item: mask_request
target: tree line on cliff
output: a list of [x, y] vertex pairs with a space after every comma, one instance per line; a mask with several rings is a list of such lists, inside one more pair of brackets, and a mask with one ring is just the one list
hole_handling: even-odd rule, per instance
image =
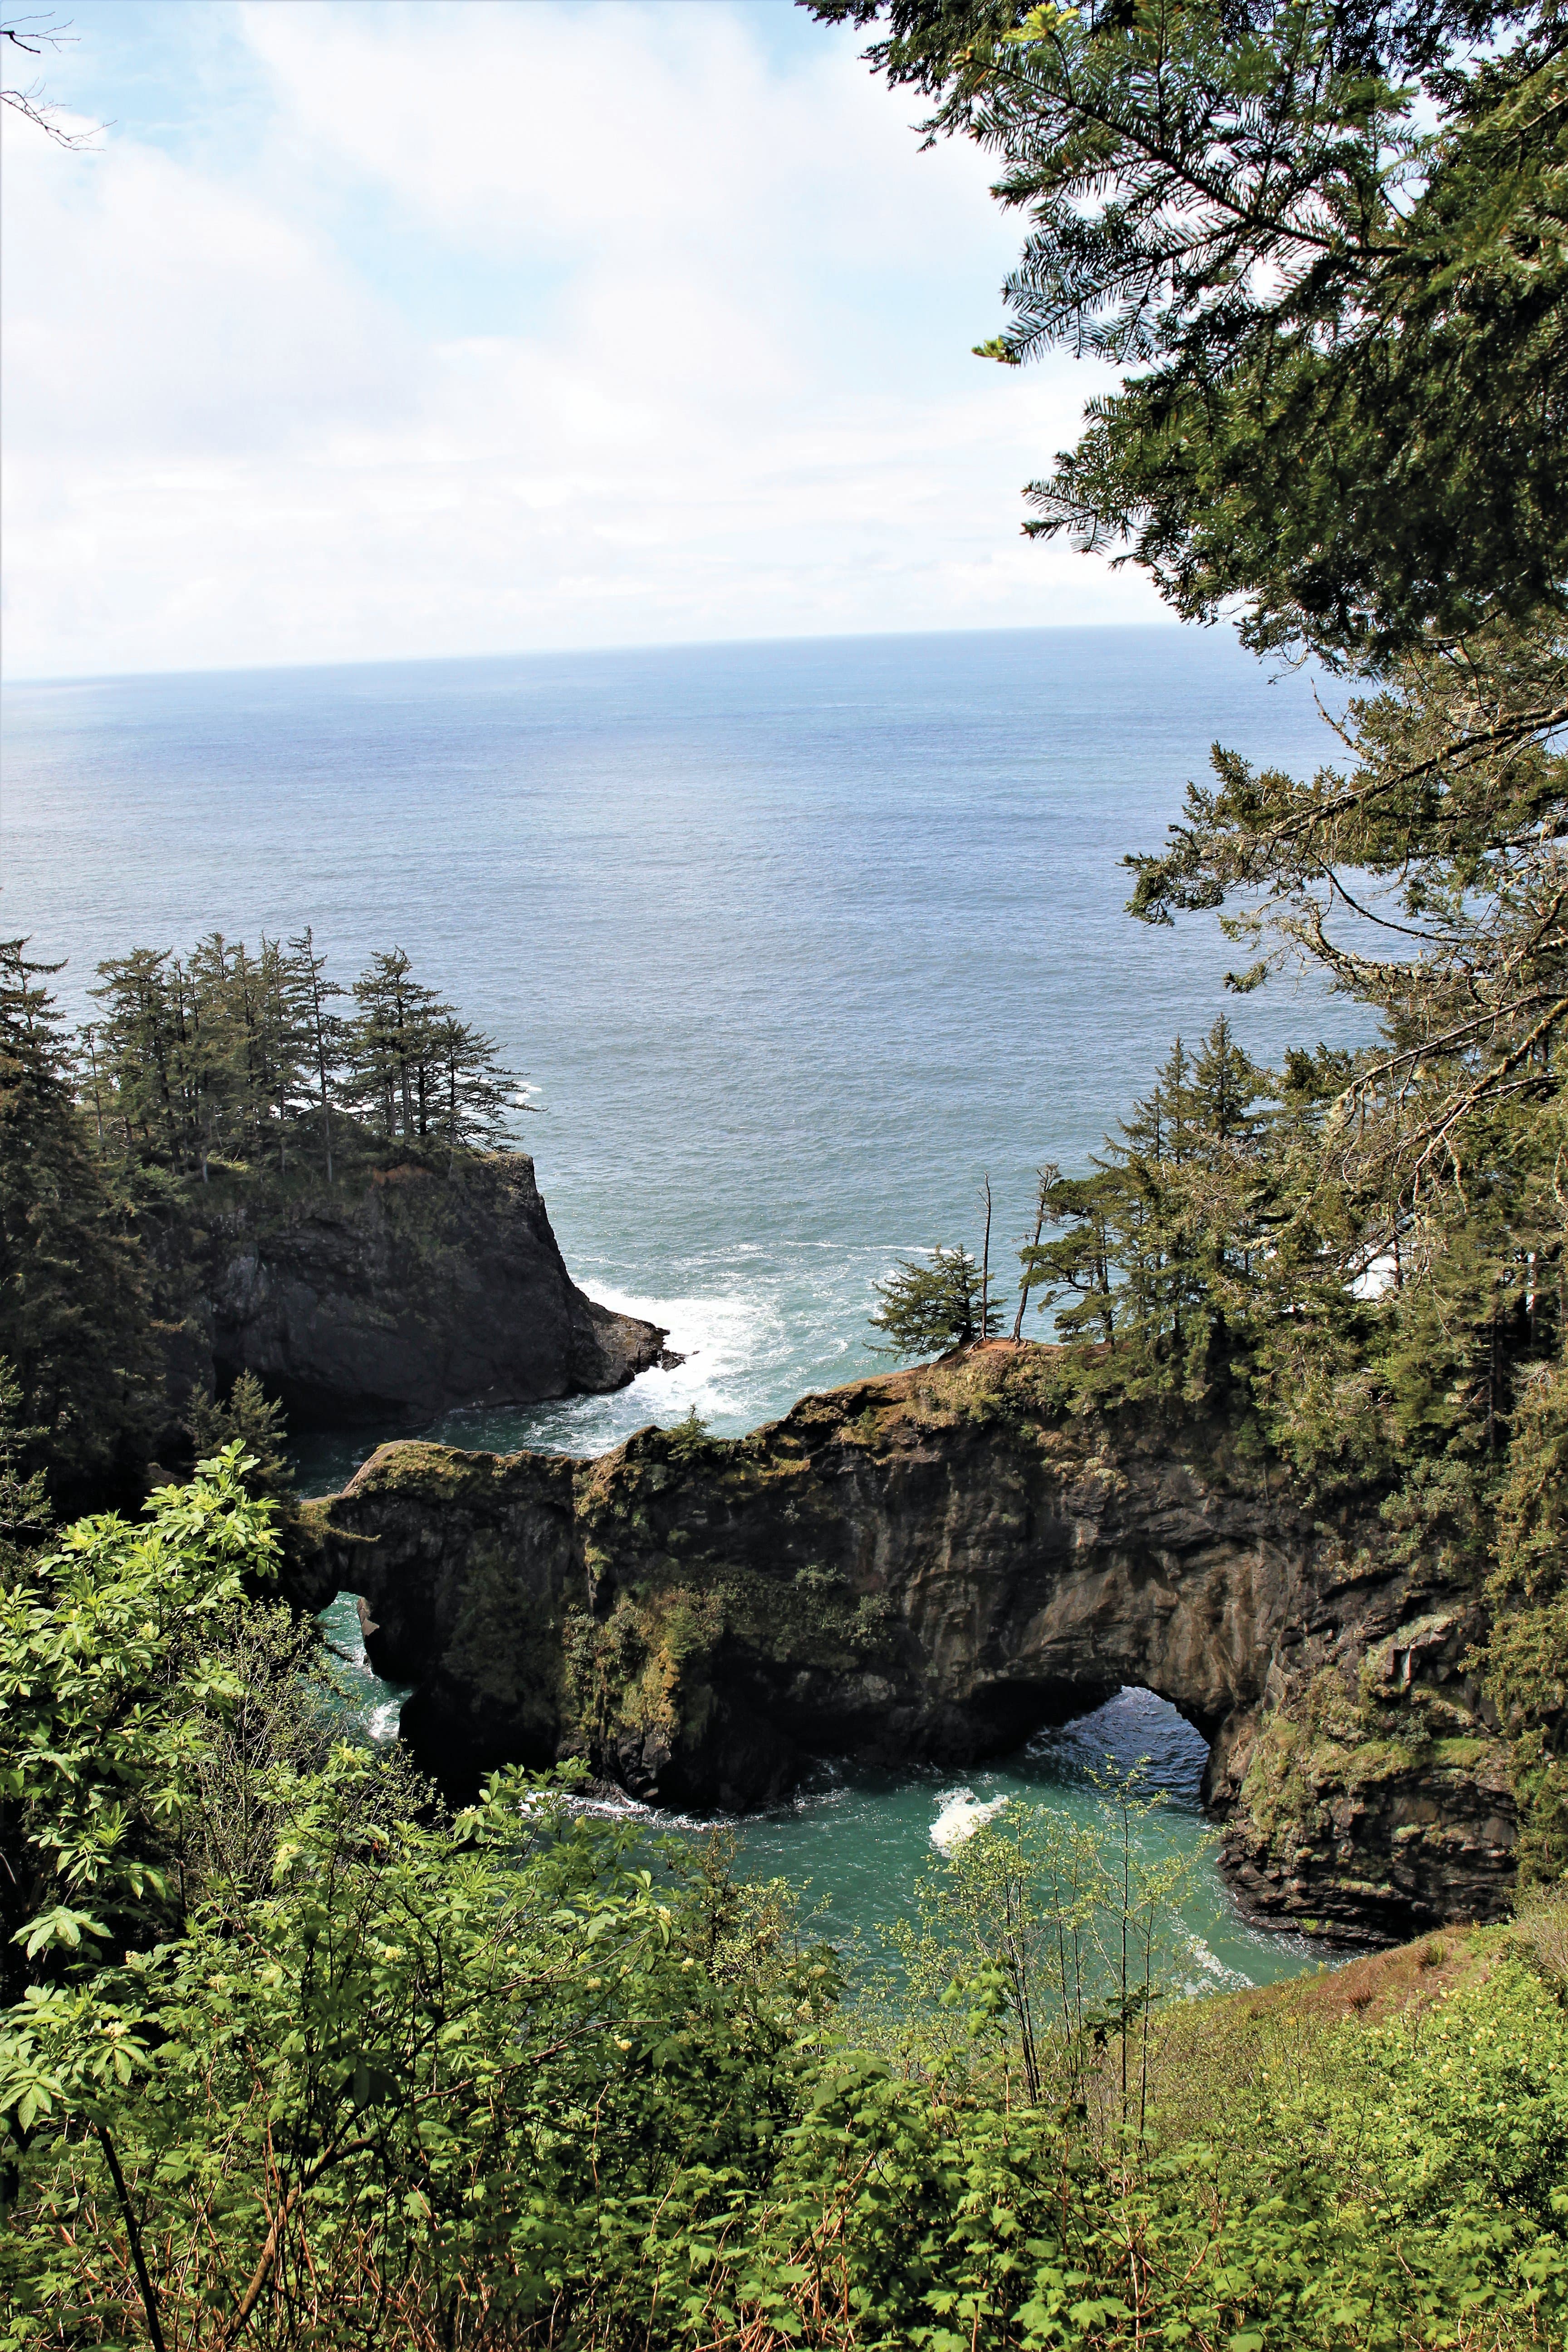
[[99, 1147], [206, 1178], [213, 1159], [287, 1169], [289, 1150], [309, 1144], [328, 1181], [332, 1181], [333, 1123], [357, 1122], [381, 1139], [456, 1150], [490, 1146], [504, 1138], [520, 1103], [516, 1079], [500, 1066], [494, 1043], [414, 976], [411, 960], [402, 949], [377, 952], [347, 992], [330, 977], [310, 927], [288, 942], [263, 935], [256, 953], [213, 932], [185, 956], [140, 948], [100, 964], [93, 997], [102, 1010], [79, 1032], [74, 1056], [79, 1102], [90, 1113]]
[[310, 929], [289, 944], [264, 937], [256, 954], [214, 933], [186, 955], [138, 949], [99, 966], [95, 1018], [70, 1031], [50, 992], [58, 966], [38, 962], [21, 939], [0, 943], [0, 1352], [19, 1384], [18, 1413], [31, 1465], [77, 1501], [110, 1495], [137, 1471], [165, 1412], [156, 1328], [174, 1233], [211, 1193], [215, 1176], [245, 1196], [274, 1184], [332, 1183], [384, 1152], [434, 1154], [438, 1168], [504, 1140], [523, 1103], [491, 1040], [416, 977], [403, 950], [377, 953], [347, 992], [331, 982]]

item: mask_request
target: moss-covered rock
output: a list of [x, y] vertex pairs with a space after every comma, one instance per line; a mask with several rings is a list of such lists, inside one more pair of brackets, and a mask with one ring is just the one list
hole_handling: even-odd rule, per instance
[[1497, 1911], [1508, 1888], [1513, 1826], [1504, 1754], [1467, 1664], [1485, 1613], [1457, 1558], [1429, 1562], [1388, 1538], [1375, 1510], [1316, 1519], [1228, 1423], [1162, 1419], [1145, 1407], [1083, 1411], [1058, 1349], [995, 1343], [963, 1357], [803, 1399], [783, 1420], [732, 1443], [648, 1428], [599, 1460], [460, 1454], [432, 1446], [386, 1446], [321, 1517], [322, 1570], [363, 1594], [372, 1662], [417, 1685], [404, 1727], [426, 1762], [458, 1789], [500, 1760], [577, 1755], [637, 1795], [684, 1806], [741, 1807], [776, 1797], [818, 1756], [960, 1763], [1009, 1748], [1043, 1724], [1085, 1711], [1122, 1684], [1144, 1685], [1173, 1701], [1212, 1743], [1205, 1795], [1226, 1822], [1226, 1862], [1240, 1892], [1262, 1916], [1366, 1936]]

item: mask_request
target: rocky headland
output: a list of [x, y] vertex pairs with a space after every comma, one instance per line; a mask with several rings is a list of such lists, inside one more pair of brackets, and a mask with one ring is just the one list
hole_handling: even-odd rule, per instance
[[823, 1757], [960, 1764], [1012, 1748], [1039, 1726], [1083, 1712], [1122, 1684], [1144, 1685], [1173, 1703], [1210, 1744], [1205, 1798], [1224, 1828], [1222, 1867], [1256, 1916], [1349, 1938], [1381, 1940], [1448, 1919], [1496, 1916], [1508, 1901], [1516, 1825], [1504, 1747], [1467, 1662], [1485, 1623], [1479, 1594], [1446, 1556], [1413, 1561], [1387, 1543], [1373, 1502], [1317, 1516], [1226, 1424], [1076, 1402], [1058, 1349], [994, 1343], [969, 1355], [801, 1400], [784, 1419], [733, 1443], [647, 1428], [600, 1459], [466, 1453], [419, 1443], [383, 1446], [341, 1495], [308, 1506], [300, 1599], [316, 1607], [341, 1588], [359, 1593], [369, 1657], [379, 1674], [413, 1685], [402, 1727], [418, 1759], [457, 1794], [498, 1763], [578, 1758], [635, 1795], [665, 1804], [740, 1810], [778, 1798]]
[[163, 1214], [157, 1240], [165, 1297], [159, 1327], [171, 1404], [177, 1412], [196, 1387], [223, 1392], [240, 1372], [252, 1371], [303, 1425], [419, 1424], [455, 1406], [518, 1404], [617, 1388], [667, 1357], [662, 1328], [595, 1304], [570, 1278], [527, 1155], [509, 1151], [458, 1158], [400, 1153], [341, 1171], [331, 1187], [319, 1173], [186, 1186]]

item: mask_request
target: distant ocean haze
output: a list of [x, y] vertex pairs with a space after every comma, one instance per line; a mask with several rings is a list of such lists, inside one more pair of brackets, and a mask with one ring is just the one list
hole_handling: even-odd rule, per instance
[[[545, 1109], [520, 1121], [571, 1271], [595, 1296], [657, 1317], [690, 1360], [620, 1395], [450, 1422], [457, 1440], [600, 1449], [641, 1423], [697, 1409], [721, 1433], [754, 1426], [801, 1393], [868, 1370], [870, 1284], [903, 1252], [979, 1236], [978, 1182], [988, 1170], [997, 1205], [992, 1253], [1005, 1280], [1042, 1159], [1081, 1171], [1180, 1032], [1195, 1039], [1223, 1010], [1254, 1053], [1359, 1034], [1357, 1014], [1315, 988], [1276, 983], [1239, 1000], [1223, 988], [1237, 954], [1209, 917], [1153, 931], [1127, 918], [1124, 852], [1157, 847], [1216, 739], [1257, 760], [1308, 771], [1339, 752], [1305, 674], [1271, 672], [1221, 633], [1167, 628], [1033, 631], [765, 644], [10, 687], [5, 693], [5, 920], [43, 956], [69, 958], [60, 996], [80, 1016], [99, 959], [137, 944], [184, 949], [214, 928], [247, 940], [311, 926], [345, 986], [376, 947], [404, 946], [420, 976], [489, 1030]], [[352, 1441], [319, 1447], [323, 1481], [364, 1450]]]

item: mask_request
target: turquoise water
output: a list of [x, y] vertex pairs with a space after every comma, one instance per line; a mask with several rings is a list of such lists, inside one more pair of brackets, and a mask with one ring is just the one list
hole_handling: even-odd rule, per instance
[[[1156, 932], [1126, 919], [1123, 852], [1156, 846], [1216, 737], [1252, 757], [1310, 769], [1337, 750], [1303, 674], [1272, 676], [1220, 633], [1155, 628], [1001, 632], [89, 682], [8, 688], [5, 694], [4, 919], [67, 967], [60, 995], [82, 1013], [97, 959], [130, 946], [313, 928], [346, 982], [374, 947], [401, 943], [425, 978], [490, 1029], [543, 1109], [521, 1123], [570, 1267], [593, 1295], [658, 1319], [689, 1360], [612, 1397], [447, 1419], [437, 1433], [456, 1444], [601, 1451], [643, 1423], [699, 1412], [720, 1434], [750, 1429], [802, 1393], [868, 1370], [869, 1286], [904, 1251], [978, 1236], [977, 1184], [988, 1171], [998, 1203], [994, 1257], [1022, 1227], [1041, 1159], [1080, 1169], [1180, 1030], [1192, 1036], [1225, 1010], [1255, 1053], [1349, 1033], [1349, 1012], [1310, 990], [1226, 996], [1226, 944], [1205, 919]], [[807, 1874], [848, 1916], [901, 1898], [939, 1788], [918, 1779], [836, 1783], [746, 1832], [761, 1865]], [[382, 1433], [300, 1437], [307, 1486], [338, 1485]], [[1076, 1802], [1048, 1745], [1009, 1769]], [[1196, 1823], [1192, 1793], [1173, 1800], [1173, 1836]]]
[[[931, 1766], [898, 1772], [826, 1764], [805, 1788], [775, 1808], [726, 1823], [739, 1840], [739, 1866], [749, 1877], [788, 1879], [820, 1932], [874, 1965], [887, 1952], [881, 1931], [910, 1913], [917, 1878], [940, 1862], [942, 1836], [976, 1816], [966, 1808], [1041, 1804], [1080, 1822], [1110, 1818], [1097, 1779], [1142, 1764], [1161, 1804], [1142, 1832], [1150, 1849], [1197, 1857], [1182, 1914], [1187, 1989], [1197, 1994], [1270, 1982], [1322, 1963], [1325, 1948], [1299, 1934], [1279, 1935], [1251, 1927], [1242, 1918], [1212, 1864], [1213, 1837], [1198, 1801], [1206, 1745], [1173, 1708], [1146, 1690], [1129, 1688], [1079, 1720], [1042, 1733], [1010, 1758], [962, 1771]], [[345, 1684], [349, 1710], [364, 1735], [376, 1743], [393, 1738], [404, 1688], [381, 1682], [367, 1666], [354, 1600], [345, 1593], [322, 1613], [323, 1627]], [[650, 1832], [712, 1826], [613, 1798], [599, 1808], [647, 1823]]]

